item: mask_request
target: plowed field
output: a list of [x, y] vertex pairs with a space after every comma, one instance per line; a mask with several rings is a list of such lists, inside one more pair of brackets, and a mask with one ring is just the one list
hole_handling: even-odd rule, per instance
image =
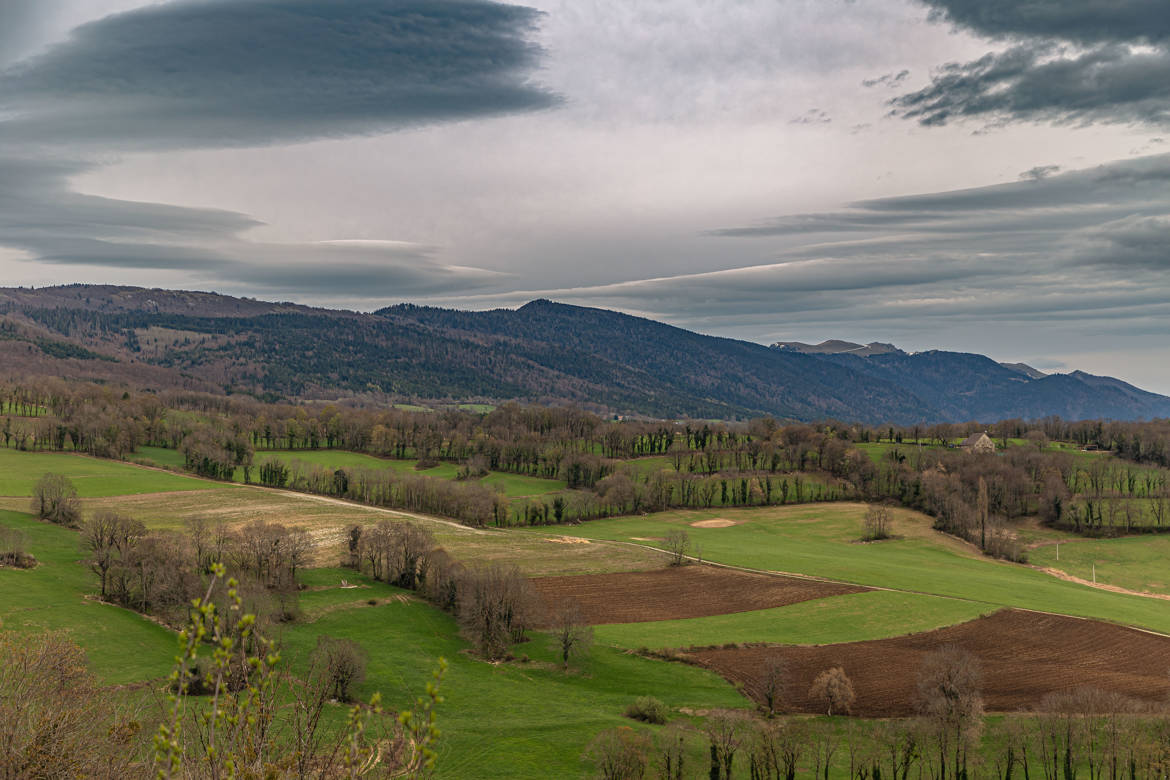
[[692, 565], [640, 572], [537, 578], [531, 582], [549, 604], [569, 597], [579, 604], [587, 621], [592, 624], [627, 623], [692, 618], [772, 608], [825, 597], [869, 590], [863, 587], [747, 572], [706, 565]]
[[1164, 700], [1170, 691], [1170, 638], [1106, 623], [1016, 610], [1004, 610], [987, 617], [938, 630], [890, 639], [809, 647], [759, 647], [695, 652], [691, 657], [728, 678], [744, 684], [746, 693], [757, 695], [757, 677], [769, 657], [777, 655], [787, 659], [791, 680], [786, 696], [789, 711], [817, 712], [820, 704], [809, 700], [806, 694], [816, 674], [832, 666], [842, 666], [852, 681], [857, 698], [852, 714], [871, 717], [906, 716], [915, 713], [917, 675], [924, 655], [946, 645], [959, 645], [981, 659], [985, 707], [990, 711], [1013, 711], [1033, 707], [1047, 693], [1089, 686], [1145, 700]]

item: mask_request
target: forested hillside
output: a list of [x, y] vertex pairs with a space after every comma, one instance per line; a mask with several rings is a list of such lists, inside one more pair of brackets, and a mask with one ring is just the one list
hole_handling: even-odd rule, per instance
[[894, 348], [859, 354], [812, 354], [694, 333], [658, 322], [609, 311], [536, 300], [516, 310], [466, 312], [402, 304], [367, 314], [199, 293], [74, 285], [54, 288], [0, 290], [0, 354], [7, 372], [18, 377], [40, 374], [118, 382], [145, 389], [180, 388], [249, 393], [268, 400], [359, 397], [381, 400], [574, 402], [601, 411], [665, 418], [742, 418], [765, 415], [798, 420], [839, 419], [872, 423], [907, 423], [1038, 417], [1141, 419], [1170, 416], [1170, 400], [1111, 379], [1080, 373], [1033, 378], [979, 355], [939, 352], [908, 354]]

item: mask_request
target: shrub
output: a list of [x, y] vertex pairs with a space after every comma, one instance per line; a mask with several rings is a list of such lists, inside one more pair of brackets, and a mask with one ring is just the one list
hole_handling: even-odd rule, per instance
[[41, 519], [57, 524], [69, 527], [77, 527], [80, 519], [80, 506], [76, 489], [70, 480], [59, 474], [47, 473], [36, 483], [31, 504], [32, 513]]
[[641, 696], [627, 707], [624, 713], [625, 717], [647, 723], [659, 725], [666, 724], [668, 717], [668, 711], [666, 705], [657, 698], [650, 696]]

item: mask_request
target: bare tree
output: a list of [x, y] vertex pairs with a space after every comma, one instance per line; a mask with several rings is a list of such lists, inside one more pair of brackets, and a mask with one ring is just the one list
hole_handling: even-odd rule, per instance
[[78, 524], [80, 517], [80, 506], [76, 489], [70, 480], [60, 474], [46, 473], [38, 481], [34, 487], [31, 505], [32, 513], [39, 518], [56, 524], [73, 527]]
[[582, 657], [587, 654], [593, 640], [593, 629], [587, 622], [578, 603], [572, 599], [564, 599], [554, 608], [551, 614], [552, 619], [551, 628], [554, 648], [562, 662], [563, 668], [567, 671], [571, 659]]
[[352, 701], [352, 688], [364, 681], [368, 655], [359, 643], [351, 639], [330, 637], [326, 635], [320, 635], [312, 655], [313, 678], [335, 699], [342, 702]]
[[459, 620], [464, 630], [483, 656], [490, 659], [498, 659], [505, 655], [510, 644], [522, 640], [532, 620], [535, 604], [535, 595], [528, 581], [515, 567], [505, 568], [496, 563], [488, 567], [466, 571], [460, 581], [458, 589]]
[[596, 766], [597, 776], [603, 780], [639, 780], [645, 776], [648, 762], [647, 754], [650, 747], [649, 738], [627, 726], [602, 731], [587, 748], [586, 755]]
[[654, 762], [657, 777], [661, 780], [684, 780], [684, 768], [688, 751], [687, 738], [687, 731], [680, 727], [673, 725], [659, 731], [654, 742], [655, 751]]
[[91, 554], [89, 564], [100, 579], [101, 595], [103, 599], [107, 597], [110, 570], [122, 561], [134, 541], [146, 534], [146, 528], [141, 522], [109, 510], [98, 510], [84, 526], [82, 532], [82, 544]]
[[680, 566], [686, 563], [691, 546], [691, 541], [686, 531], [677, 529], [669, 531], [665, 536], [663, 544], [664, 548], [671, 556], [671, 565], [676, 566]]
[[809, 690], [809, 697], [820, 702], [826, 706], [827, 715], [831, 716], [834, 710], [846, 712], [850, 710], [856, 698], [852, 683], [842, 667], [838, 666], [822, 671], [814, 680]]
[[871, 504], [867, 509], [864, 521], [865, 528], [863, 537], [863, 541], [877, 541], [891, 538], [890, 527], [892, 514], [889, 506], [882, 504]]
[[765, 659], [759, 681], [759, 694], [763, 701], [769, 717], [774, 715], [785, 694], [790, 681], [789, 668], [787, 662], [782, 656], [774, 655]]
[[951, 645], [928, 654], [924, 659], [919, 672], [917, 684], [920, 711], [931, 728], [937, 746], [942, 777], [946, 777], [948, 760], [954, 777], [965, 777], [968, 752], [982, 725], [983, 703], [980, 691], [981, 673], [979, 660], [963, 648]]
[[734, 758], [748, 734], [747, 719], [741, 711], [719, 711], [709, 715], [703, 727], [709, 741], [710, 761], [710, 775], [713, 780], [718, 777], [724, 780], [731, 780]]

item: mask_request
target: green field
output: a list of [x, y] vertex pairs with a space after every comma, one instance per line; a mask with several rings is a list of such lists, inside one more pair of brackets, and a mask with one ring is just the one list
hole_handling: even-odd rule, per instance
[[[279, 630], [283, 658], [301, 672], [320, 634], [359, 640], [369, 653], [367, 679], [357, 691], [363, 699], [380, 690], [388, 707], [403, 707], [421, 692], [440, 655], [450, 662], [439, 719], [442, 731], [438, 777], [464, 778], [579, 776], [589, 773], [580, 756], [596, 733], [606, 728], [630, 724], [620, 713], [637, 695], [655, 695], [676, 711], [683, 707], [697, 709], [746, 707], [748, 702], [719, 676], [698, 669], [646, 659], [598, 644], [580, 667], [566, 673], [554, 664], [547, 637], [538, 633], [514, 651], [530, 661], [491, 665], [469, 656], [452, 618], [407, 593], [342, 569], [307, 570], [302, 579], [309, 588], [300, 598], [305, 620]], [[0, 620], [5, 631], [64, 630], [87, 651], [93, 671], [108, 685], [161, 679], [170, 671], [176, 647], [173, 633], [128, 611], [84, 599], [96, 586], [96, 577], [78, 562], [77, 532], [41, 523], [19, 513], [1, 512], [0, 524], [24, 530], [41, 566], [28, 572], [0, 568]], [[360, 588], [335, 588], [343, 577]], [[337, 706], [329, 719], [336, 723], [344, 710]]]
[[171, 670], [175, 649], [174, 635], [169, 631], [127, 610], [85, 599], [85, 595], [96, 591], [96, 576], [79, 561], [83, 556], [79, 549], [79, 535], [74, 531], [40, 522], [25, 514], [0, 510], [0, 525], [21, 530], [28, 539], [27, 549], [35, 555], [40, 565], [30, 571], [0, 567], [0, 628], [15, 632], [64, 631], [87, 651], [93, 671], [108, 684], [119, 684], [164, 677]]
[[[338, 450], [299, 450], [256, 451], [253, 461], [257, 466], [267, 460], [274, 459], [290, 465], [297, 462], [333, 469], [388, 469], [405, 473], [416, 473], [438, 479], [455, 480], [460, 466], [449, 462], [442, 462], [430, 469], [416, 470], [417, 459], [404, 460], [381, 458], [367, 454]], [[497, 490], [509, 498], [534, 497], [548, 495], [568, 489], [565, 481], [540, 478], [503, 472], [493, 472], [475, 481]], [[174, 469], [183, 469], [184, 461], [181, 452], [172, 449], [153, 447], [139, 447], [135, 452], [135, 459], [147, 464]], [[233, 480], [242, 483], [244, 479], [243, 468], [236, 468]]]
[[[1092, 581], [1095, 572], [1096, 581], [1130, 590], [1170, 595], [1170, 535], [1143, 535], [1112, 539], [1094, 540], [1074, 537], [1059, 545], [1059, 560], [1056, 545], [1039, 546], [1029, 551], [1030, 561], [1036, 565], [1058, 569], [1087, 581]], [[1165, 609], [1170, 610], [1170, 605], [1165, 605]]]
[[46, 473], [51, 472], [64, 475], [71, 480], [82, 497], [95, 497], [209, 489], [222, 486], [204, 480], [163, 472], [144, 469], [127, 463], [62, 453], [32, 453], [0, 448], [0, 496], [30, 496], [37, 481]]
[[[1170, 633], [1170, 610], [1159, 600], [1111, 593], [1063, 581], [1025, 566], [999, 562], [969, 553], [964, 547], [927, 534], [865, 545], [856, 542], [862, 532], [863, 504], [820, 504], [811, 506], [737, 510], [669, 512], [642, 517], [601, 520], [566, 529], [565, 533], [599, 539], [622, 540], [662, 538], [671, 529], [685, 529], [706, 560], [764, 570], [800, 573], [865, 585], [960, 598], [995, 606], [1012, 606], [1108, 620]], [[735, 518], [740, 524], [722, 528], [696, 528], [689, 523], [714, 518]]]
[[605, 625], [594, 628], [598, 641], [629, 648], [647, 647], [655, 649], [757, 642], [784, 644], [824, 644], [878, 639], [930, 630], [974, 619], [995, 610], [986, 605], [960, 600], [891, 591], [870, 591], [808, 601], [778, 608], [691, 619]]
[[415, 600], [366, 607], [364, 590], [339, 591], [359, 595], [352, 609], [334, 609], [312, 622], [288, 627], [282, 638], [285, 657], [304, 660], [321, 634], [350, 637], [362, 643], [369, 653], [368, 680], [359, 688], [362, 698], [379, 689], [390, 706], [409, 700], [423, 688], [439, 655], [451, 663], [442, 691], [445, 699], [438, 722], [443, 732], [439, 748], [438, 776], [451, 778], [578, 777], [590, 773], [580, 756], [597, 731], [632, 723], [620, 716], [624, 708], [638, 695], [654, 695], [673, 708], [744, 708], [748, 702], [718, 676], [695, 668], [646, 659], [604, 646], [596, 645], [580, 670], [564, 673], [552, 661], [548, 638], [539, 634], [513, 651], [517, 656], [528, 655], [532, 661], [491, 665], [470, 657], [451, 617]]

